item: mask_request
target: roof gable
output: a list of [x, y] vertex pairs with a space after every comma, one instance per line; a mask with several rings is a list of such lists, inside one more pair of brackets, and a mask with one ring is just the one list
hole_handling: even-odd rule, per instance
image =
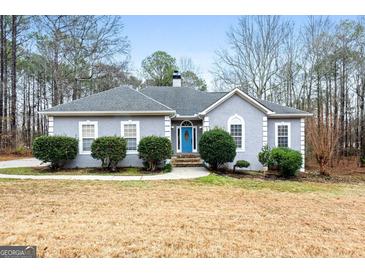
[[272, 111], [260, 102], [252, 97], [243, 92], [237, 88], [231, 91], [232, 92], [227, 93], [217, 101], [202, 111], [201, 110], [200, 114], [204, 115], [208, 113], [212, 110], [219, 106], [221, 104], [226, 101], [234, 95], [237, 95], [260, 110], [266, 114], [270, 114], [273, 113]]

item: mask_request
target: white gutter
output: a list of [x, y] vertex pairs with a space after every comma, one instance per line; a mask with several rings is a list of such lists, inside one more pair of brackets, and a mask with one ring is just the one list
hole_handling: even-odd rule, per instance
[[314, 115], [311, 113], [292, 113], [284, 114], [270, 113], [272, 114], [268, 114], [266, 115], [270, 118], [294, 118], [307, 117], [311, 117]]
[[120, 115], [124, 116], [133, 115], [164, 115], [168, 114], [172, 115], [176, 113], [174, 110], [169, 110], [165, 111], [41, 111], [37, 113], [46, 115], [55, 116], [109, 116]]

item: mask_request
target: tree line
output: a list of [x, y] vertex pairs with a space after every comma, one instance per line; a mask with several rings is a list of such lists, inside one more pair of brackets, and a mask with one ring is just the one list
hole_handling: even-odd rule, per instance
[[359, 17], [354, 20], [346, 20], [334, 21], [332, 17], [320, 16], [307, 16], [305, 24], [298, 26], [292, 21], [279, 16], [243, 16], [227, 33], [229, 47], [218, 50], [213, 71], [215, 82], [215, 88], [219, 90], [240, 87], [251, 95], [285, 105], [290, 107], [294, 107], [314, 113], [315, 127], [311, 127], [306, 130], [316, 130], [317, 134], [308, 134], [313, 136], [324, 135], [319, 138], [312, 138], [312, 143], [316, 140], [322, 140], [323, 145], [317, 144], [311, 147], [320, 147], [324, 150], [329, 150], [326, 155], [332, 155], [338, 159], [344, 156], [359, 155], [365, 159], [365, 114], [364, 110], [365, 90], [365, 17]]
[[[48, 108], [121, 85], [128, 85], [134, 88], [141, 88], [146, 85], [168, 85], [169, 81], [159, 81], [162, 72], [168, 75], [165, 79], [172, 78], [173, 70], [179, 68], [175, 58], [164, 52], [159, 51], [146, 58], [142, 64], [142, 74], [134, 73], [130, 67], [130, 53], [131, 45], [125, 32], [121, 16], [10, 16], [0, 15], [0, 151], [13, 151], [18, 146], [30, 147], [34, 138], [47, 132], [47, 120], [39, 112]], [[201, 89], [206, 89], [206, 84], [198, 75], [196, 68], [190, 58], [181, 60], [181, 66], [187, 74], [184, 78], [184, 85], [191, 86]], [[161, 64], [167, 65], [157, 73], [153, 70]]]

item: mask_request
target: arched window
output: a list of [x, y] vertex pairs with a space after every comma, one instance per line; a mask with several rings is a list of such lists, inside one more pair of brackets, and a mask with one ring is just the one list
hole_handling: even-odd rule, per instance
[[236, 144], [237, 151], [244, 151], [245, 149], [245, 123], [243, 118], [236, 114], [235, 114], [228, 119], [228, 131], [233, 138]]
[[182, 127], [189, 127], [193, 126], [192, 122], [190, 121], [184, 120], [186, 121], [182, 121], [181, 124]]

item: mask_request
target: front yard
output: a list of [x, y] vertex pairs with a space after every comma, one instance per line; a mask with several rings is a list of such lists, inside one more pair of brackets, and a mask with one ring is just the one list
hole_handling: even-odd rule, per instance
[[38, 256], [45, 257], [365, 257], [365, 184], [342, 184], [261, 180], [252, 178], [236, 179], [213, 175], [194, 180], [147, 182], [101, 182], [14, 180], [0, 179], [0, 245], [37, 245]]

